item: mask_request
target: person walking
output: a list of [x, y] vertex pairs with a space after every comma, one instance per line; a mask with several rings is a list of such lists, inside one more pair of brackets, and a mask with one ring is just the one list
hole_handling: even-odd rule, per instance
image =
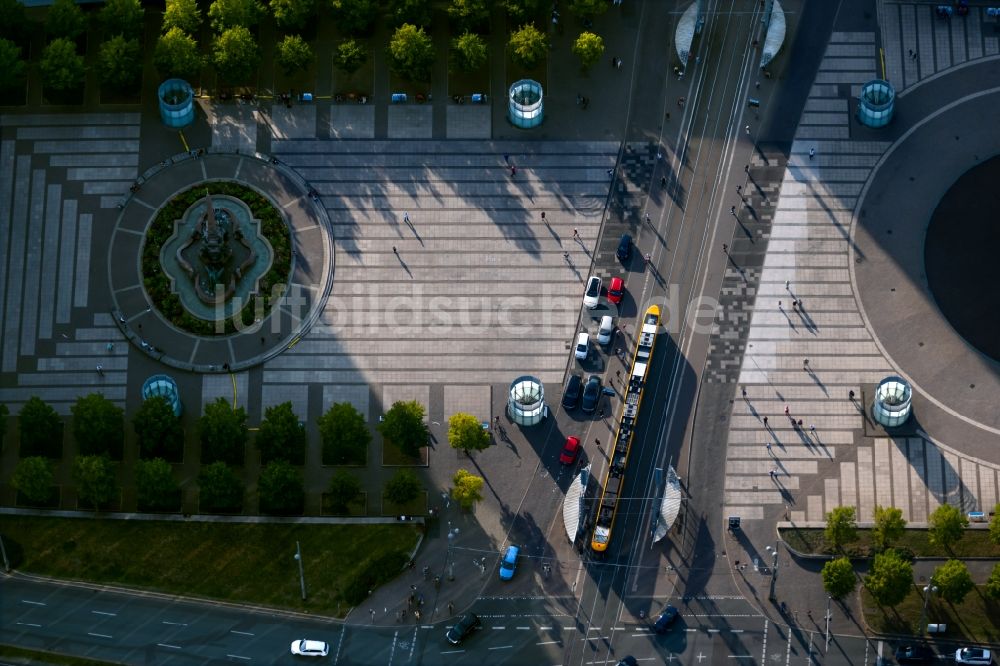
[[104, 375], [103, 366], [99, 364], [96, 366], [96, 370], [99, 375], [99, 376], [103, 377]]
[[785, 280], [785, 287], [786, 291], [790, 291], [790, 282], [789, 280]]
[[815, 154], [815, 148], [810, 148], [809, 151], [809, 157], [811, 160], [814, 156]]
[[577, 228], [574, 228], [573, 231], [573, 238], [578, 240], [580, 237], [579, 233]]
[[768, 428], [768, 418], [767, 416], [763, 416], [763, 424], [765, 428]]
[[787, 416], [791, 415], [790, 414], [790, 409], [788, 405], [785, 405], [784, 410], [784, 414]]
[[570, 255], [568, 251], [563, 253], [564, 259], [565, 261], [569, 262], [570, 260]]
[[747, 397], [748, 393], [746, 387], [742, 387], [741, 392], [742, 390], [742, 396], [745, 400]]
[[745, 131], [748, 136], [750, 133], [750, 126], [748, 123], [745, 127]]
[[403, 217], [404, 223], [409, 224], [411, 224], [410, 218], [408, 212], [404, 212], [404, 216]]
[[394, 253], [394, 254], [398, 256], [398, 250], [396, 246], [392, 246], [392, 250]]
[[729, 250], [729, 248], [728, 244], [724, 243], [722, 245], [722, 252], [723, 250], [724, 254], [728, 254]]
[[541, 214], [541, 220], [544, 222], [546, 218], [546, 214], [545, 211], [542, 211]]
[[517, 169], [516, 165], [511, 165], [510, 167], [511, 173], [511, 177], [516, 176], [517, 170]]
[[730, 211], [731, 215], [735, 216], [736, 214], [736, 208], [734, 204], [732, 207], [731, 205]]

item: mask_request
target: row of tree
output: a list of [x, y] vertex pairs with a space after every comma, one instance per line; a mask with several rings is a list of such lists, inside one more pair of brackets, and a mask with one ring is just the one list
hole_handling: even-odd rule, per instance
[[[862, 583], [877, 603], [893, 607], [902, 602], [913, 590], [913, 572], [911, 563], [904, 553], [891, 546], [905, 534], [906, 522], [899, 508], [876, 506], [873, 513], [872, 540], [878, 550]], [[928, 541], [949, 551], [962, 538], [969, 519], [956, 507], [946, 504], [938, 507], [931, 515], [928, 522]], [[964, 562], [957, 559], [950, 559], [936, 568], [931, 580], [941, 595], [949, 603], [961, 603], [975, 585]], [[833, 598], [840, 599], [852, 593], [858, 582], [858, 577], [850, 560], [845, 554], [824, 564], [822, 572], [824, 588]], [[855, 507], [835, 507], [827, 516], [827, 525], [823, 535], [837, 552], [858, 538]], [[994, 599], [1000, 600], [1000, 562], [994, 568], [985, 587], [986, 594]], [[1000, 544], [1000, 505], [998, 505], [989, 526], [989, 539], [996, 544]]]

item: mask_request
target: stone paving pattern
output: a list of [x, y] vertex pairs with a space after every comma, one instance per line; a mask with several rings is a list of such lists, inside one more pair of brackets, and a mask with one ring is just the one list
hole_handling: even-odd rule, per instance
[[[851, 224], [859, 192], [890, 143], [852, 138], [852, 104], [862, 84], [878, 76], [875, 33], [833, 33], [805, 107], [786, 166], [767, 239], [768, 247], [756, 292], [743, 294], [731, 268], [722, 294], [736, 302], [756, 297], [747, 327], [726, 334], [726, 321], [721, 326], [714, 347], [745, 336], [747, 348], [737, 377], [718, 368], [715, 379], [737, 382], [748, 391], [744, 400], [739, 389], [733, 402], [726, 468], [725, 511], [752, 521], [781, 515], [796, 522], [824, 520], [826, 512], [838, 505], [856, 505], [860, 521], [870, 520], [875, 504], [897, 506], [908, 521], [922, 524], [936, 507], [947, 502], [968, 510], [991, 510], [997, 500], [998, 464], [964, 454], [918, 430], [910, 436], [892, 437], [866, 429], [860, 406], [871, 386], [894, 371], [864, 324], [852, 285], [850, 268]], [[996, 49], [996, 38], [981, 37], [979, 8], [974, 8], [965, 34], [952, 27], [961, 22], [918, 21], [920, 63], [936, 52], [940, 68]], [[886, 5], [891, 15], [930, 17], [932, 5]], [[930, 47], [932, 38], [940, 48], [943, 35], [952, 40], [951, 61]], [[892, 77], [893, 48], [886, 47]], [[904, 31], [904, 51], [914, 34]], [[750, 175], [759, 174], [763, 165], [755, 163]], [[934, 72], [922, 64], [919, 73], [924, 76]], [[744, 320], [728, 311], [732, 324]], [[763, 426], [763, 416], [769, 416], [769, 430]], [[792, 301], [800, 299], [804, 307], [793, 307]], [[858, 400], [847, 399], [852, 389]]]

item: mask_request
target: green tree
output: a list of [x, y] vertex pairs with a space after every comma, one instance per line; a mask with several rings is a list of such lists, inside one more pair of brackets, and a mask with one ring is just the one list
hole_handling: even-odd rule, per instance
[[431, 9], [429, 0], [389, 0], [388, 5], [388, 15], [392, 23], [398, 26], [409, 24], [425, 27], [430, 25], [431, 21]]
[[74, 470], [73, 474], [79, 502], [93, 507], [95, 512], [99, 510], [102, 505], [106, 504], [114, 499], [118, 491], [116, 483], [114, 466], [109, 457], [104, 455], [77, 456], [74, 463]]
[[986, 583], [985, 590], [987, 596], [992, 599], [996, 600], [1000, 600], [1000, 561], [994, 565], [994, 566], [990, 575]]
[[951, 505], [945, 504], [940, 506], [930, 515], [929, 520], [928, 540], [930, 544], [941, 546], [947, 550], [962, 537], [965, 529], [968, 525], [968, 519], [959, 509]]
[[175, 27], [188, 34], [194, 35], [201, 25], [202, 16], [196, 0], [166, 0], [166, 7], [163, 20], [162, 30], [165, 34]]
[[371, 439], [371, 434], [362, 414], [348, 402], [333, 404], [329, 410], [318, 419], [318, 424], [323, 443], [323, 463], [329, 465], [342, 465], [346, 464], [363, 465], [367, 459], [367, 452]]
[[46, 31], [50, 37], [74, 40], [86, 30], [86, 18], [81, 8], [72, 0], [55, 0], [48, 9], [46, 17]]
[[107, 453], [114, 459], [121, 459], [124, 437], [124, 423], [123, 410], [99, 393], [94, 393], [79, 397], [71, 409], [73, 417], [73, 433], [81, 455], [95, 455]]
[[177, 461], [181, 459], [184, 435], [180, 420], [175, 414], [167, 398], [163, 396], [155, 396], [144, 400], [132, 418], [132, 424], [136, 434], [140, 457], [162, 457], [170, 461]]
[[990, 521], [989, 528], [989, 539], [995, 544], [1000, 545], [1000, 504], [998, 504], [994, 507], [993, 516]]
[[452, 0], [447, 10], [449, 17], [459, 29], [467, 31], [481, 27], [488, 23], [490, 16], [490, 6], [486, 0]]
[[141, 510], [161, 511], [166, 510], [176, 510], [180, 504], [179, 486], [174, 477], [171, 465], [162, 458], [156, 458], [149, 460], [138, 460], [135, 464], [135, 481], [138, 505]]
[[360, 42], [352, 38], [343, 41], [338, 45], [336, 53], [334, 57], [334, 62], [338, 68], [347, 73], [352, 74], [364, 64], [368, 57], [368, 52], [366, 47]]
[[116, 35], [102, 44], [99, 52], [100, 72], [102, 81], [116, 88], [126, 88], [134, 84], [140, 78], [142, 67], [141, 52], [138, 39], [127, 39], [122, 35]]
[[301, 30], [305, 28], [313, 17], [315, 8], [313, 0], [270, 0], [269, 5], [276, 22], [282, 30]]
[[233, 465], [242, 465], [244, 461], [244, 447], [247, 439], [246, 412], [242, 407], [235, 409], [222, 397], [206, 405], [198, 423], [198, 428], [202, 449], [202, 463], [223, 462]]
[[502, 5], [508, 16], [511, 23], [520, 23], [530, 18], [536, 14], [539, 6], [539, 0], [502, 0]]
[[950, 559], [937, 567], [932, 577], [932, 581], [939, 589], [942, 598], [953, 604], [960, 604], [964, 599], [975, 587], [970, 574], [964, 562], [956, 559]]
[[18, 0], [0, 0], [0, 38], [15, 40], [22, 37], [27, 26], [27, 22], [24, 5]]
[[299, 70], [307, 68], [314, 58], [313, 50], [307, 42], [299, 35], [286, 35], [277, 47], [276, 59], [286, 74], [290, 75]]
[[836, 550], [840, 550], [844, 544], [855, 540], [857, 536], [855, 514], [855, 507], [838, 506], [834, 508], [827, 516], [827, 523], [824, 534], [825, 538]]
[[421, 448], [427, 444], [428, 432], [424, 419], [425, 414], [423, 406], [415, 401], [399, 401], [394, 403], [378, 426], [378, 430], [386, 441], [391, 442], [407, 455], [414, 457], [418, 456]]
[[384, 495], [386, 500], [394, 504], [399, 505], [405, 504], [412, 501], [417, 498], [422, 489], [422, 485], [414, 472], [408, 469], [400, 469], [395, 474], [385, 485]]
[[376, 0], [329, 0], [334, 13], [337, 25], [344, 31], [351, 34], [358, 35], [366, 33], [370, 28], [375, 19], [378, 8]]
[[467, 31], [452, 41], [452, 53], [453, 61], [460, 70], [467, 71], [473, 71], [477, 70], [486, 64], [488, 57], [488, 47], [484, 37]]
[[62, 442], [63, 424], [61, 419], [52, 407], [36, 396], [32, 396], [24, 405], [19, 414], [20, 456], [40, 455], [51, 458], [62, 458]]
[[482, 450], [490, 447], [490, 439], [488, 431], [484, 430], [480, 421], [470, 414], [464, 413], [456, 413], [449, 418], [448, 436], [450, 447], [462, 450], [469, 454], [474, 450]]
[[154, 53], [154, 64], [161, 77], [166, 78], [176, 77], [186, 79], [192, 79], [197, 76], [202, 65], [202, 60], [196, 40], [178, 27], [171, 27], [166, 33], [159, 37]]
[[265, 411], [265, 418], [261, 423], [256, 436], [256, 443], [260, 451], [262, 465], [278, 460], [284, 460], [290, 463], [300, 465], [304, 463], [306, 440], [305, 428], [293, 410], [291, 402], [286, 402], [281, 404], [269, 407]]
[[453, 486], [451, 489], [451, 497], [457, 501], [464, 509], [471, 509], [475, 503], [482, 500], [481, 490], [484, 484], [483, 478], [475, 475], [464, 469], [458, 469], [453, 478]]
[[423, 29], [412, 24], [403, 24], [395, 30], [389, 45], [389, 54], [390, 66], [395, 73], [405, 79], [412, 81], [428, 81], [430, 77], [430, 68], [435, 58], [435, 51], [431, 38]]
[[32, 456], [20, 459], [10, 480], [10, 484], [28, 503], [41, 504], [47, 502], [52, 495], [54, 478], [52, 464], [49, 459], [39, 456]]
[[0, 91], [23, 87], [25, 79], [26, 65], [21, 56], [21, 48], [12, 41], [0, 37]]
[[42, 81], [45, 87], [55, 91], [64, 91], [79, 88], [83, 83], [85, 73], [84, 60], [76, 51], [76, 45], [68, 39], [55, 39], [43, 50], [41, 64]]
[[894, 606], [900, 603], [908, 594], [912, 587], [912, 566], [901, 557], [897, 551], [890, 549], [875, 556], [864, 583], [875, 600], [882, 605]]
[[822, 571], [822, 577], [825, 591], [832, 597], [839, 600], [853, 592], [857, 581], [853, 566], [847, 557], [842, 557], [825, 562]]
[[895, 507], [884, 507], [876, 504], [873, 514], [872, 538], [878, 549], [882, 550], [889, 547], [905, 534], [906, 521], [903, 517], [901, 510]]
[[199, 493], [199, 507], [201, 511], [214, 512], [238, 512], [242, 506], [244, 494], [243, 484], [232, 469], [223, 462], [215, 462], [202, 467], [198, 477]]
[[103, 28], [105, 37], [119, 35], [138, 38], [142, 31], [143, 23], [143, 9], [139, 0], [105, 0], [105, 4], [100, 12], [100, 21]]
[[358, 500], [362, 493], [362, 485], [357, 476], [346, 470], [338, 470], [332, 475], [328, 488], [327, 496], [331, 512], [338, 514], [346, 514], [351, 503]]
[[508, 47], [512, 60], [525, 69], [531, 69], [546, 57], [548, 49], [548, 42], [546, 36], [531, 23], [523, 25], [511, 35]]
[[583, 18], [593, 18], [607, 10], [609, 3], [605, 0], [570, 0], [569, 4], [569, 8], [571, 12]]
[[216, 38], [213, 54], [213, 62], [218, 73], [224, 80], [235, 83], [247, 80], [255, 70], [259, 61], [259, 51], [254, 37], [246, 27], [236, 26], [228, 29]]
[[580, 34], [575, 41], [572, 49], [574, 54], [580, 59], [583, 69], [587, 70], [599, 61], [603, 55], [605, 50], [605, 46], [602, 38], [598, 35], [594, 33], [585, 31]]
[[257, 24], [263, 11], [262, 5], [256, 0], [214, 0], [210, 6], [208, 14], [212, 29], [218, 33], [222, 33], [231, 28], [235, 27], [250, 28]]
[[261, 511], [267, 513], [288, 515], [302, 513], [304, 502], [304, 492], [302, 474], [286, 460], [275, 460], [264, 467], [260, 474], [258, 485]]

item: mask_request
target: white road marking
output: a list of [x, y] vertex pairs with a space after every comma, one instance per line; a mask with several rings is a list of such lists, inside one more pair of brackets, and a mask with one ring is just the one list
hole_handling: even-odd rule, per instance
[[38, 628], [41, 628], [42, 625], [33, 623], [28, 623], [18, 622], [15, 624], [22, 626], [26, 626]]
[[487, 649], [491, 650], [512, 649], [513, 645], [508, 645], [506, 646], [490, 647]]
[[439, 653], [443, 655], [446, 654], [454, 654], [463, 653], [466, 651], [464, 650], [454, 650], [450, 651], [444, 651]]
[[187, 626], [187, 623], [183, 623], [166, 621], [162, 621], [163, 624], [175, 626]]
[[504, 630], [505, 628], [505, 626], [492, 626], [491, 628], [494, 630]]
[[544, 627], [539, 627], [539, 630], [542, 631], [551, 631], [552, 629], [552, 627], [548, 626], [542, 626]]
[[114, 617], [118, 615], [115, 613], [99, 611], [91, 611], [91, 613], [101, 615]]
[[248, 636], [254, 636], [255, 634], [248, 632], [241, 631], [235, 630], [231, 630], [230, 633], [231, 633]]
[[168, 644], [157, 643], [157, 646], [174, 649], [181, 649], [181, 647], [179, 646]]
[[518, 630], [528, 630], [531, 628], [527, 626], [519, 626], [515, 628]]
[[88, 635], [96, 637], [107, 638], [109, 639], [114, 638], [110, 635], [100, 634], [98, 633], [88, 632]]
[[227, 654], [226, 656], [235, 659], [239, 659], [249, 661], [252, 659], [249, 657], [231, 654]]
[[46, 606], [47, 604], [40, 602], [25, 600], [21, 599], [22, 603], [29, 604], [29, 605]]
[[557, 644], [560, 642], [558, 641], [549, 641], [545, 642], [540, 642], [536, 643], [536, 645], [540, 645]]

